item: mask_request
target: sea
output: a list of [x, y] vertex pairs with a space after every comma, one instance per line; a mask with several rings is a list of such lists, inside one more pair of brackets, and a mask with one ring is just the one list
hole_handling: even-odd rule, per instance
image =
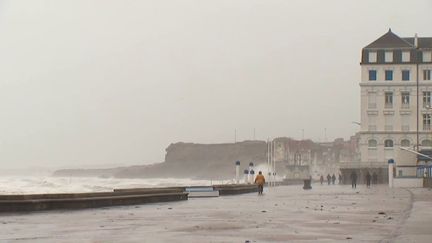
[[52, 193], [69, 193], [92, 192], [108, 192], [114, 189], [135, 188], [158, 187], [181, 186], [207, 186], [215, 184], [222, 184], [231, 183], [230, 181], [200, 180], [189, 179], [167, 178], [137, 179], [102, 178], [92, 177], [57, 177], [46, 175], [11, 175], [1, 176], [0, 174], [0, 194], [29, 194]]
[[[161, 187], [180, 186], [208, 186], [218, 184], [230, 184], [235, 183], [235, 179], [229, 180], [205, 180], [182, 178], [140, 178], [132, 179], [108, 177], [109, 178], [93, 177], [62, 177], [52, 176], [54, 170], [35, 168], [37, 169], [15, 170], [6, 171], [0, 170], [0, 194], [32, 194], [55, 193], [72, 193], [95, 192], [108, 192], [114, 189], [135, 188]], [[266, 165], [262, 164], [253, 167], [257, 171], [263, 171], [265, 176], [267, 174]], [[243, 180], [243, 174], [240, 174], [240, 179]]]

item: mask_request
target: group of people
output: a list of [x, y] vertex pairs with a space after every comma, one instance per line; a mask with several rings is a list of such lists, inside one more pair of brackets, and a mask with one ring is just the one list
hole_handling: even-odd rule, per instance
[[[336, 181], [336, 177], [334, 173], [331, 177], [330, 174], [328, 174], [327, 177], [327, 182], [329, 186], [332, 183], [334, 185]], [[324, 180], [324, 178], [322, 174], [320, 177], [320, 181], [321, 185], [323, 184]], [[342, 177], [339, 173], [339, 183], [340, 185], [342, 181]]]
[[[265, 177], [263, 176], [261, 171], [259, 171], [259, 172], [255, 179], [255, 184], [257, 184], [258, 188], [258, 194], [261, 195], [263, 194], [263, 189], [265, 182]], [[378, 181], [378, 177], [376, 173], [372, 173], [374, 174], [372, 176], [368, 171], [365, 177], [365, 178], [365, 179], [367, 187], [370, 188], [371, 182], [376, 185]], [[357, 184], [357, 180], [358, 178], [357, 174], [354, 170], [350, 176], [352, 184], [352, 188], [356, 188]], [[329, 186], [332, 183], [334, 185], [336, 181], [336, 177], [334, 173], [331, 177], [329, 173], [327, 176], [327, 182]], [[338, 181], [339, 179], [339, 184], [341, 184], [343, 179], [341, 174], [339, 174]], [[320, 177], [320, 181], [321, 185], [323, 184], [324, 180], [324, 178], [322, 174]]]
[[[365, 176], [366, 185], [369, 189], [371, 186], [371, 181], [373, 184], [377, 184], [378, 182], [378, 177], [376, 173], [372, 173], [374, 174], [372, 176], [368, 171], [367, 174]], [[356, 172], [354, 171], [353, 171], [350, 176], [351, 177], [352, 187], [352, 188], [356, 188], [357, 183], [357, 179], [358, 177]]]

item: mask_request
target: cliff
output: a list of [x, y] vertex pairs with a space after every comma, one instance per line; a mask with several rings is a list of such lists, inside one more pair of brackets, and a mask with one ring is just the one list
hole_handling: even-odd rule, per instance
[[207, 179], [232, 179], [235, 175], [235, 161], [240, 160], [242, 169], [246, 168], [250, 162], [254, 162], [255, 164], [264, 163], [267, 159], [266, 155], [267, 149], [266, 141], [244, 141], [244, 142], [220, 144], [200, 144], [179, 142], [179, 143], [170, 144], [166, 150], [165, 162], [149, 165], [125, 167], [109, 169], [71, 170], [59, 170], [54, 173], [55, 176], [88, 176], [107, 177], [130, 178], [158, 178], [165, 177], [184, 178]]
[[144, 167], [136, 166], [124, 169], [115, 174], [116, 177], [143, 177], [147, 178], [152, 177], [166, 177], [214, 179], [232, 179], [235, 175], [235, 161], [240, 160], [242, 163], [242, 168], [246, 168], [249, 162], [260, 163], [264, 163], [266, 160], [267, 144], [263, 141], [247, 141], [243, 142], [226, 144], [208, 144], [180, 143], [171, 144], [166, 150], [165, 162]]
[[[54, 175], [59, 176], [88, 176], [130, 178], [185, 178], [222, 180], [235, 178], [235, 161], [239, 160], [241, 164], [241, 171], [247, 167], [250, 161], [256, 165], [267, 162], [267, 143], [263, 141], [243, 141], [243, 142], [219, 144], [199, 144], [182, 142], [171, 144], [166, 148], [165, 162], [149, 165], [141, 165], [108, 169], [76, 170], [66, 170], [56, 171]], [[355, 141], [345, 141], [341, 139], [325, 143], [316, 143], [310, 140], [296, 140], [286, 137], [274, 138], [274, 156], [277, 166], [278, 175], [294, 178], [311, 175], [318, 178], [320, 174], [338, 173], [340, 162], [356, 160], [358, 152]], [[297, 168], [309, 168], [302, 172], [298, 172]]]

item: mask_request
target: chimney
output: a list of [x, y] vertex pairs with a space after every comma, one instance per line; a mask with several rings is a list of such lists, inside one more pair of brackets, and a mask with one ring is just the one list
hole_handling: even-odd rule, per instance
[[417, 49], [418, 47], [418, 36], [416, 32], [414, 39], [414, 45]]

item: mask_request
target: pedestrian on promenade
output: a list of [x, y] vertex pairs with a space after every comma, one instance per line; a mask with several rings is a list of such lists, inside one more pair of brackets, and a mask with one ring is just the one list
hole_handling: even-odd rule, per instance
[[372, 176], [372, 182], [375, 186], [378, 182], [378, 177], [375, 171]]
[[366, 184], [368, 188], [370, 188], [371, 182], [372, 177], [369, 172], [368, 172], [366, 176]]
[[343, 175], [339, 174], [338, 181], [339, 184], [342, 184], [342, 176]]
[[357, 176], [357, 175], [354, 170], [351, 174], [352, 186], [352, 188], [356, 188]]
[[263, 176], [261, 171], [259, 171], [259, 172], [255, 179], [255, 184], [259, 185], [258, 186], [258, 194], [261, 195], [263, 194], [263, 189], [265, 182], [265, 177]]
[[324, 179], [323, 175], [322, 174], [320, 177], [320, 182], [322, 186]]
[[336, 179], [336, 177], [334, 173], [332, 176], [332, 183], [334, 186]]
[[331, 181], [331, 177], [328, 173], [327, 178], [328, 185], [330, 185]]

